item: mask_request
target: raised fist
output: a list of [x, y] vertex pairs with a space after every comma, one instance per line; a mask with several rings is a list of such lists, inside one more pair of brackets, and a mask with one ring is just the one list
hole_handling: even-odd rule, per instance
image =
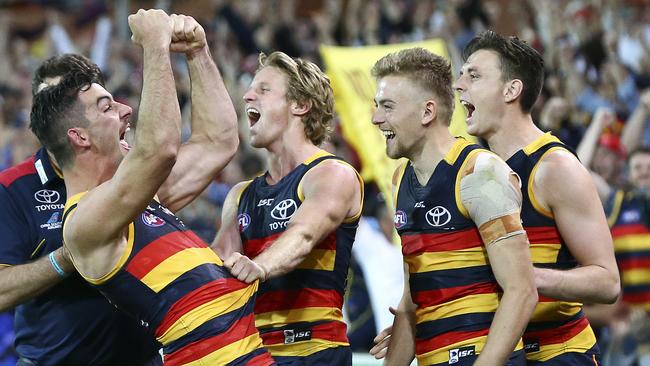
[[202, 26], [191, 16], [172, 14], [170, 17], [172, 21], [173, 27], [170, 49], [171, 52], [185, 53], [189, 55], [204, 48], [207, 45], [205, 32]]
[[172, 19], [162, 10], [158, 9], [146, 10], [140, 9], [137, 13], [133, 14], [128, 17], [128, 23], [132, 33], [132, 41], [144, 47], [150, 46], [169, 47], [171, 42], [172, 26]]

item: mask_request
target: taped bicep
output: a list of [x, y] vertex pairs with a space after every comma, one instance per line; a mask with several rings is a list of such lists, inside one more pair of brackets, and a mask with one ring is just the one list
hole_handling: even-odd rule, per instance
[[520, 217], [522, 198], [520, 187], [521, 183], [517, 174], [512, 171], [508, 165], [495, 155], [488, 153], [481, 153], [476, 158], [473, 168], [460, 180], [460, 196], [461, 202], [476, 225], [485, 244], [493, 243], [515, 235], [524, 233]]

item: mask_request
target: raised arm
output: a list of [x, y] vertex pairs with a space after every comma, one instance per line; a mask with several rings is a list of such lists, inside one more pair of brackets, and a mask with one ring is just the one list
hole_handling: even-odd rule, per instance
[[238, 200], [249, 181], [236, 184], [229, 192], [224, 202], [222, 213], [221, 226], [214, 240], [210, 247], [223, 259], [228, 258], [234, 253], [242, 253], [242, 243], [239, 230], [238, 211]]
[[571, 253], [580, 265], [576, 268], [568, 270], [559, 270], [535, 268], [536, 284], [540, 294], [560, 300], [594, 303], [613, 303], [620, 292], [619, 275], [614, 255], [612, 240], [603, 209], [590, 175], [575, 157], [567, 151], [558, 150], [550, 153], [542, 160], [534, 177], [533, 190], [541, 206], [551, 212], [561, 235]]
[[303, 178], [302, 185], [304, 199], [294, 217], [290, 220], [286, 231], [267, 249], [251, 261], [246, 257], [235, 253], [224, 262], [234, 276], [249, 283], [259, 279], [263, 280], [285, 274], [297, 267], [309, 254], [315, 246], [344, 221], [344, 219], [358, 214], [361, 210], [362, 195], [360, 179], [352, 167], [334, 161], [327, 161], [308, 171]]
[[535, 287], [529, 244], [521, 223], [520, 214], [522, 196], [519, 186], [519, 179], [501, 159], [489, 153], [478, 153], [473, 171], [461, 179], [461, 201], [478, 228], [487, 251], [490, 265], [497, 281], [503, 292], [502, 296], [490, 327], [486, 343], [474, 365], [503, 365], [511, 355], [520, 339], [533, 311], [538, 299]]
[[628, 153], [633, 151], [640, 146], [644, 135], [644, 131], [647, 127], [647, 123], [650, 116], [650, 89], [646, 89], [641, 93], [638, 105], [625, 123], [621, 136], [621, 141], [625, 147]]
[[64, 228], [64, 237], [67, 242], [70, 238], [81, 247], [92, 249], [96, 246], [105, 244], [118, 237], [132, 220], [143, 211], [171, 170], [180, 144], [180, 113], [170, 61], [169, 46], [171, 39], [171, 19], [161, 10], [141, 10], [129, 17], [129, 25], [133, 33], [133, 40], [144, 48], [143, 88], [135, 139], [135, 145], [126, 156], [111, 179], [91, 190], [78, 204], [77, 211], [85, 214], [70, 216]]
[[171, 48], [172, 51], [186, 53], [191, 82], [191, 135], [188, 141], [181, 146], [176, 163], [169, 176], [158, 192], [161, 202], [173, 211], [179, 210], [188, 204], [205, 189], [215, 176], [232, 158], [236, 152], [238, 145], [237, 115], [218, 69], [213, 60], [207, 44], [204, 30], [198, 22], [191, 17], [182, 15], [171, 15], [174, 26]]

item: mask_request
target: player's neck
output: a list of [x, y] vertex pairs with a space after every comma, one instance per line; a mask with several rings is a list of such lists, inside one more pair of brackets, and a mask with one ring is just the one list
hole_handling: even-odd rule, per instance
[[116, 167], [112, 164], [99, 160], [77, 159], [75, 161], [64, 168], [63, 173], [67, 191], [69, 196], [90, 190], [111, 179], [115, 173]]
[[282, 143], [274, 145], [268, 148], [268, 159], [269, 175], [267, 179], [269, 184], [275, 184], [281, 179], [314, 154], [321, 149], [306, 139], [295, 139], [295, 141], [282, 141]]
[[511, 156], [531, 143], [544, 133], [533, 123], [532, 118], [530, 114], [518, 113], [514, 115], [504, 117], [499, 129], [485, 138], [491, 150], [505, 160], [509, 159]]
[[425, 136], [421, 141], [423, 142], [422, 148], [418, 150], [409, 158], [419, 180], [422, 185], [426, 184], [433, 173], [436, 167], [445, 157], [456, 142], [456, 138], [448, 132], [448, 126], [441, 126], [437, 131], [433, 131]]

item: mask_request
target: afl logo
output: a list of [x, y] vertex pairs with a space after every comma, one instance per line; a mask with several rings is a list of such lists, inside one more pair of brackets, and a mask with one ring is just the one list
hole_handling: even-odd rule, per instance
[[291, 218], [295, 213], [297, 209], [297, 206], [294, 200], [290, 199], [285, 199], [277, 204], [271, 211], [271, 217], [278, 220], [287, 220]]
[[41, 203], [50, 204], [58, 202], [60, 198], [60, 194], [56, 191], [44, 189], [37, 191], [34, 195], [34, 197], [37, 201]]
[[447, 224], [451, 219], [451, 215], [449, 211], [444, 207], [440, 206], [437, 206], [426, 212], [425, 217], [428, 224], [434, 227], [439, 227]]
[[161, 218], [151, 213], [147, 212], [146, 212], [142, 214], [142, 220], [144, 224], [150, 227], [159, 227], [164, 225], [165, 221]]
[[251, 220], [250, 216], [246, 213], [241, 213], [243, 214], [239, 214], [238, 217], [239, 231], [242, 232], [250, 225]]
[[400, 210], [395, 213], [394, 218], [394, 224], [397, 230], [398, 229], [402, 227], [407, 224], [407, 216], [405, 212]]

